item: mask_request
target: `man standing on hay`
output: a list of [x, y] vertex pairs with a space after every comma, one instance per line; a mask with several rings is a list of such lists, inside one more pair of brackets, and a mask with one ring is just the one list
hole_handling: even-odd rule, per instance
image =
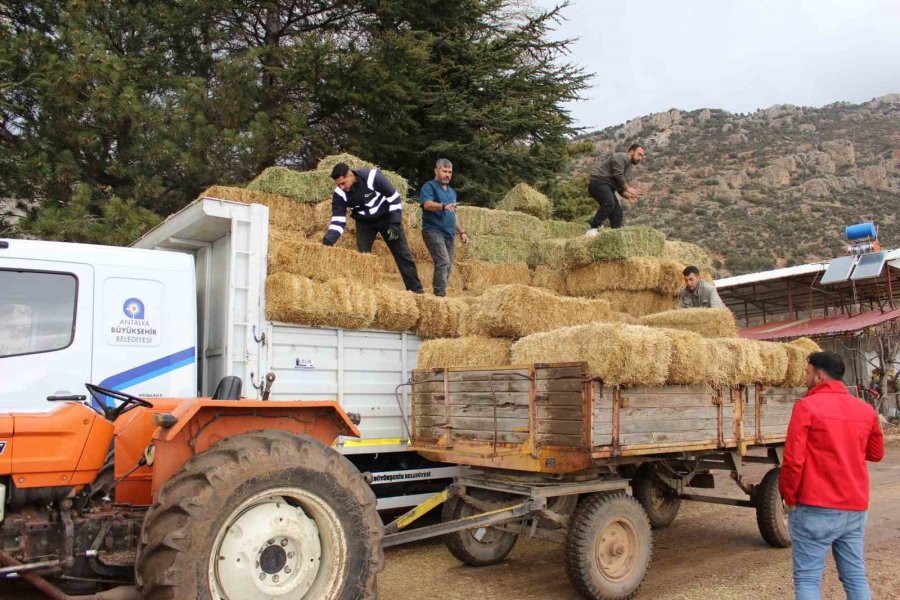
[[686, 267], [683, 271], [685, 286], [680, 292], [679, 301], [677, 308], [681, 309], [698, 308], [727, 308], [720, 298], [713, 283], [700, 280], [700, 272], [698, 267], [692, 265]]
[[437, 160], [434, 168], [435, 178], [425, 183], [420, 190], [420, 203], [423, 209], [422, 236], [434, 263], [433, 290], [435, 296], [446, 296], [446, 290], [452, 269], [455, 253], [455, 236], [459, 235], [463, 244], [467, 246], [469, 239], [460, 222], [457, 212], [457, 195], [455, 190], [449, 186], [453, 171], [452, 164], [448, 159], [442, 158]]
[[375, 168], [351, 170], [346, 163], [339, 163], [332, 168], [331, 178], [337, 183], [333, 193], [331, 223], [322, 240], [323, 245], [333, 246], [343, 234], [349, 207], [351, 216], [356, 221], [357, 248], [360, 253], [370, 253], [376, 238], [380, 233], [389, 248], [408, 291], [424, 293], [402, 223], [402, 197], [385, 176]]
[[591, 176], [588, 191], [591, 197], [599, 204], [599, 208], [589, 223], [591, 228], [587, 235], [595, 234], [597, 228], [601, 227], [608, 218], [612, 229], [622, 228], [624, 217], [622, 207], [617, 197], [616, 193], [627, 199], [633, 204], [637, 201], [638, 189], [629, 184], [634, 178], [634, 166], [638, 165], [644, 158], [646, 150], [639, 144], [632, 144], [627, 151], [614, 153], [601, 164], [595, 173]]
[[809, 355], [806, 370], [807, 395], [794, 405], [787, 433], [782, 465], [779, 477], [779, 488], [788, 512], [788, 526], [792, 542], [793, 574], [796, 598], [800, 600], [817, 600], [821, 598], [820, 585], [827, 554], [832, 552], [847, 598], [853, 600], [870, 600], [871, 594], [866, 575], [863, 549], [869, 499], [869, 478], [866, 461], [879, 462], [884, 456], [884, 439], [877, 414], [871, 406], [849, 394], [842, 381], [845, 369], [842, 358], [833, 352], [817, 352]]

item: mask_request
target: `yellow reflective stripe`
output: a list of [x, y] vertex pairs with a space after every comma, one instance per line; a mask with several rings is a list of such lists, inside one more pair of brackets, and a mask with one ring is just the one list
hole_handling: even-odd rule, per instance
[[375, 446], [395, 445], [399, 445], [403, 443], [402, 438], [376, 438], [372, 439], [361, 439], [363, 440], [356, 439], [346, 440], [337, 445], [348, 447]]
[[403, 529], [435, 507], [445, 502], [450, 491], [446, 489], [435, 494], [416, 507], [399, 517], [395, 521], [397, 529]]

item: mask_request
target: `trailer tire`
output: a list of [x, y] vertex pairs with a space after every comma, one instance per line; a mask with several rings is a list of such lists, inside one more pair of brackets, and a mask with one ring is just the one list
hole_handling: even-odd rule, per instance
[[375, 579], [383, 564], [382, 539], [384, 530], [376, 511], [376, 498], [358, 470], [344, 457], [315, 439], [278, 430], [265, 430], [233, 436], [194, 456], [163, 486], [145, 518], [134, 569], [141, 600], [170, 600], [186, 598], [237, 597], [244, 599], [280, 597], [313, 597], [334, 600], [351, 600], [375, 597]]
[[[478, 567], [493, 565], [503, 561], [517, 543], [518, 534], [502, 531], [489, 527], [482, 527], [466, 530], [458, 531], [444, 536], [444, 542], [451, 554], [460, 561], [469, 566]], [[480, 511], [460, 497], [455, 496], [448, 499], [444, 504], [442, 516], [442, 521], [447, 522], [471, 516]], [[471, 489], [469, 493], [481, 500], [494, 500], [497, 496]], [[503, 505], [498, 502], [498, 508]]]
[[633, 495], [643, 507], [653, 528], [663, 528], [669, 526], [675, 519], [680, 509], [681, 501], [677, 493], [661, 480], [650, 463], [644, 463], [638, 470], [631, 482]]
[[780, 467], [776, 467], [767, 472], [762, 481], [753, 489], [758, 528], [763, 538], [770, 546], [778, 548], [787, 548], [791, 546], [791, 540], [786, 520], [786, 513], [779, 489], [779, 483]]
[[591, 494], [580, 502], [569, 528], [566, 545], [566, 571], [573, 586], [588, 600], [628, 600], [635, 596], [643, 580], [650, 562], [652, 553], [652, 537], [650, 524], [642, 505], [623, 491]]

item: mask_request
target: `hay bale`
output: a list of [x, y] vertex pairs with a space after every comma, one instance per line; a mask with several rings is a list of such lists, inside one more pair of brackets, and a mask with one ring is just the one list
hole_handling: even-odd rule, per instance
[[665, 237], [663, 233], [655, 229], [644, 226], [633, 226], [616, 229], [600, 228], [594, 237], [589, 238], [591, 255], [594, 261], [622, 259], [638, 256], [662, 257], [665, 244]]
[[593, 297], [607, 300], [614, 311], [626, 313], [637, 318], [656, 313], [674, 309], [677, 303], [677, 297], [664, 295], [654, 291], [639, 291], [635, 292], [625, 291], [610, 291], [596, 294]]
[[247, 189], [261, 191], [285, 196], [297, 202], [314, 204], [331, 198], [335, 186], [329, 172], [321, 171], [296, 171], [283, 167], [269, 167], [247, 185]]
[[567, 295], [567, 288], [564, 274], [557, 269], [544, 265], [538, 265], [535, 269], [532, 275], [531, 285], [537, 287], [550, 290], [560, 295]]
[[788, 342], [789, 345], [805, 350], [809, 354], [822, 351], [821, 347], [814, 341], [806, 337], [802, 337]]
[[520, 340], [512, 346], [511, 360], [513, 364], [524, 364], [581, 361], [586, 362], [591, 376], [600, 378], [608, 385], [663, 385], [668, 375], [672, 349], [671, 341], [663, 330], [631, 325], [593, 323], [529, 335]]
[[377, 309], [377, 301], [374, 293], [369, 289], [346, 280], [334, 280], [323, 284], [302, 276], [284, 272], [270, 274], [266, 280], [266, 317], [271, 320], [314, 326], [342, 327], [349, 329], [358, 329], [370, 326], [374, 321]]
[[552, 215], [553, 209], [553, 205], [551, 201], [547, 196], [525, 183], [520, 183], [511, 189], [497, 205], [497, 209], [509, 211], [517, 211], [534, 216], [543, 220], [549, 220]]
[[376, 314], [371, 326], [374, 329], [389, 331], [409, 331], [414, 329], [419, 319], [419, 312], [417, 294], [405, 291], [400, 291], [384, 285], [379, 285], [372, 289], [375, 296], [376, 304]]
[[[339, 153], [341, 154], [330, 155], [323, 158], [318, 162], [316, 169], [329, 175], [333, 167], [337, 164], [342, 162], [348, 165], [352, 169], [368, 168], [369, 169], [375, 168], [381, 171], [400, 194], [405, 197], [408, 193], [409, 187], [408, 181], [398, 173], [389, 170], [383, 169], [379, 166], [348, 153]], [[332, 190], [334, 186], [332, 181]]]
[[220, 186], [212, 186], [200, 194], [199, 198], [208, 198], [238, 202], [246, 204], [261, 204], [268, 207], [270, 232], [274, 228], [287, 232], [293, 232], [304, 237], [311, 235], [319, 229], [311, 205], [298, 203], [289, 198], [280, 195], [234, 187]]
[[569, 240], [561, 238], [548, 238], [538, 240], [530, 244], [528, 254], [525, 260], [530, 267], [535, 268], [542, 265], [550, 266], [556, 269], [565, 269], [568, 263], [567, 250], [567, 245]]
[[474, 240], [477, 237], [490, 235], [504, 237], [516, 240], [526, 240], [532, 242], [545, 237], [546, 232], [543, 221], [533, 216], [519, 212], [490, 209], [470, 206], [458, 206], [457, 214], [464, 228]]
[[755, 341], [763, 368], [761, 375], [757, 382], [764, 385], [781, 385], [785, 380], [789, 364], [789, 358], [787, 350], [784, 344], [762, 341]]
[[713, 262], [710, 253], [704, 248], [696, 244], [675, 240], [666, 240], [664, 246], [663, 257], [688, 265], [696, 266], [702, 270], [711, 270]]
[[680, 329], [661, 329], [670, 339], [672, 346], [672, 351], [667, 378], [667, 383], [674, 385], [690, 385], [707, 384], [717, 388], [726, 384], [726, 374], [723, 368], [717, 346], [697, 333]]
[[478, 236], [472, 235], [468, 245], [465, 249], [466, 258], [493, 263], [505, 263], [528, 262], [531, 256], [531, 244], [512, 238], [494, 235], [482, 235]]
[[467, 309], [461, 314], [459, 324], [459, 333], [460, 337], [476, 336], [485, 337], [492, 337], [479, 318], [479, 312], [482, 301], [481, 296], [472, 296], [459, 298], [467, 304]]
[[468, 310], [469, 306], [465, 301], [454, 298], [445, 298], [424, 294], [416, 294], [419, 311], [419, 319], [416, 325], [416, 333], [423, 338], [437, 338], [458, 337], [462, 315]]
[[594, 322], [607, 322], [613, 319], [612, 312], [607, 301], [562, 297], [548, 291], [523, 285], [492, 286], [482, 294], [478, 307], [477, 318], [488, 334], [494, 337], [520, 338], [538, 332], [547, 331], [563, 327]]
[[589, 227], [583, 222], [577, 222], [554, 220], [548, 220], [544, 222], [547, 237], [552, 238], [561, 238], [565, 239], [569, 238], [582, 237]]
[[381, 283], [381, 271], [379, 258], [372, 254], [365, 254], [341, 248], [324, 246], [323, 244], [280, 238], [269, 239], [268, 267], [269, 273], [285, 272], [303, 276], [318, 281], [327, 281], [335, 279], [346, 279], [364, 285], [373, 286]]
[[720, 338], [720, 339], [709, 340], [715, 347], [721, 358], [725, 382], [729, 385], [744, 385], [756, 383], [765, 378], [764, 367], [756, 341], [738, 338], [730, 339]]
[[787, 355], [788, 364], [784, 379], [780, 385], [788, 387], [796, 387], [805, 385], [806, 369], [808, 362], [808, 358], [810, 354], [821, 351], [821, 347], [814, 341], [806, 337], [793, 340], [783, 345]]
[[567, 288], [572, 295], [583, 296], [595, 296], [600, 293], [610, 291], [639, 291], [652, 290], [668, 296], [676, 297], [683, 287], [682, 265], [671, 260], [646, 257], [634, 257], [629, 259], [600, 262], [570, 269], [566, 277]]
[[494, 339], [476, 336], [447, 339], [436, 339], [423, 342], [419, 348], [417, 369], [508, 366], [510, 362], [510, 353], [511, 341], [502, 339]]
[[640, 319], [641, 325], [691, 331], [697, 333], [706, 338], [718, 338], [737, 337], [737, 329], [734, 316], [728, 308], [697, 308], [699, 309], [681, 310], [677, 309], [645, 316]]
[[481, 293], [488, 288], [497, 285], [514, 284], [529, 285], [531, 281], [531, 274], [525, 262], [520, 263], [498, 264], [479, 261], [468, 261], [457, 265], [457, 273], [461, 278], [464, 290], [475, 293]]

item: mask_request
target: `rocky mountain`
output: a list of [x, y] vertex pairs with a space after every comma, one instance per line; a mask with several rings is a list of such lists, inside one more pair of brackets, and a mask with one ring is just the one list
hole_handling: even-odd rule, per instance
[[837, 103], [819, 108], [778, 105], [749, 114], [734, 114], [711, 108], [687, 112], [674, 109], [636, 119], [580, 138], [594, 143], [594, 151], [577, 157], [573, 173], [584, 179], [607, 154], [638, 141], [645, 145], [648, 156], [638, 169], [637, 182], [644, 192], [636, 207], [626, 206], [626, 224], [647, 224], [663, 230], [672, 237], [701, 244], [710, 249], [721, 263], [721, 274], [736, 274], [832, 258], [846, 252], [843, 237], [844, 226], [868, 220], [877, 222], [883, 249], [900, 246], [900, 94], [887, 95], [862, 104]]

